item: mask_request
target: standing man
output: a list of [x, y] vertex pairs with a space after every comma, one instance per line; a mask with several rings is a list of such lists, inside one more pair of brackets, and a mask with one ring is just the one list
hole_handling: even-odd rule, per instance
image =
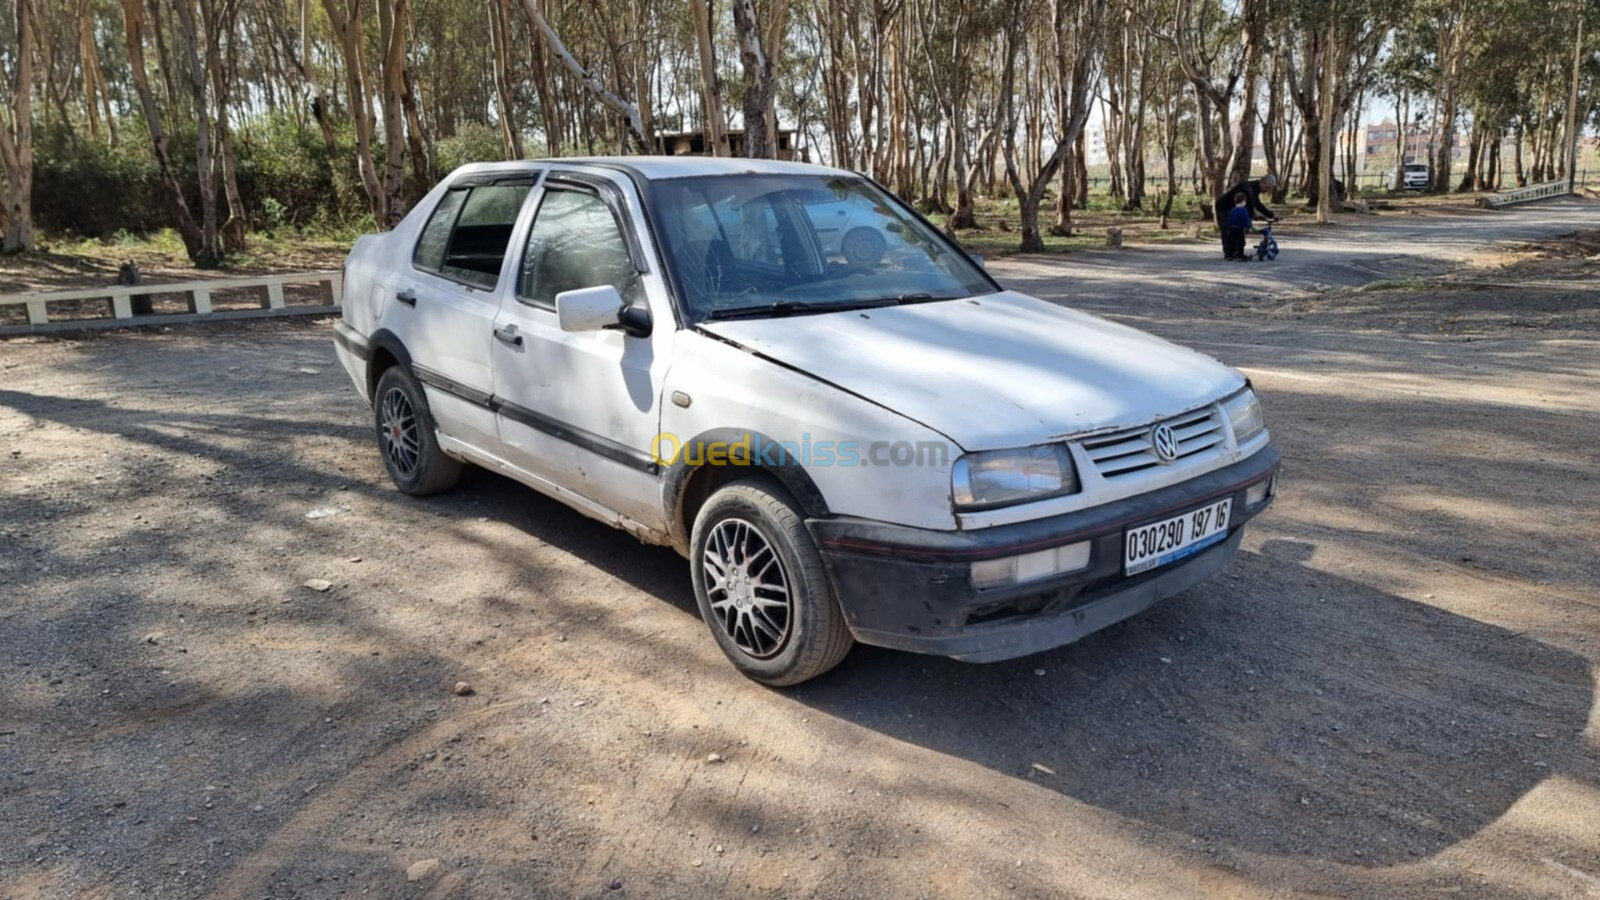
[[1215, 220], [1219, 228], [1225, 259], [1233, 259], [1232, 252], [1235, 246], [1243, 246], [1243, 233], [1234, 234], [1234, 230], [1228, 223], [1229, 214], [1234, 205], [1234, 195], [1243, 194], [1246, 199], [1246, 209], [1270, 222], [1276, 222], [1279, 218], [1261, 202], [1261, 194], [1276, 188], [1278, 182], [1274, 174], [1269, 173], [1258, 179], [1244, 181], [1214, 198]]

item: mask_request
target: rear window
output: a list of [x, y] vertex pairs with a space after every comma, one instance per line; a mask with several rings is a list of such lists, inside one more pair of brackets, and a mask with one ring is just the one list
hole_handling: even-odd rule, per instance
[[497, 183], [449, 190], [424, 227], [414, 252], [413, 262], [416, 267], [465, 284], [486, 289], [493, 288], [497, 282], [513, 227], [530, 187], [528, 183]]

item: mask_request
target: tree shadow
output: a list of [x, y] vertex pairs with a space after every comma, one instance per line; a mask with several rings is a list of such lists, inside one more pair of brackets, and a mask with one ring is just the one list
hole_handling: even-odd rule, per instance
[[1589, 780], [1596, 762], [1580, 740], [1594, 695], [1589, 666], [1582, 658], [1520, 635], [1301, 566], [1302, 546], [1278, 541], [1271, 555], [1244, 552], [1221, 578], [1065, 649], [981, 667], [859, 648], [834, 675], [793, 689], [793, 697], [828, 714], [1040, 784], [1108, 811], [1220, 848], [1377, 867], [1442, 850], [1482, 830], [1553, 772]]
[[[1067, 796], [1160, 829], [1186, 848], [1196, 839], [1214, 848], [1377, 867], [1439, 852], [1478, 833], [1551, 774], [1591, 781], [1600, 761], [1581, 739], [1594, 698], [1590, 667], [1583, 658], [1510, 631], [1309, 568], [1316, 544], [1275, 538], [1240, 556], [1222, 576], [1150, 611], [1065, 648], [1002, 664], [976, 665], [859, 646], [838, 670], [785, 693], [825, 715], [1048, 787]], [[684, 559], [668, 549], [648, 546], [497, 475], [480, 473], [443, 503], [460, 503], [565, 551], [698, 619]]]

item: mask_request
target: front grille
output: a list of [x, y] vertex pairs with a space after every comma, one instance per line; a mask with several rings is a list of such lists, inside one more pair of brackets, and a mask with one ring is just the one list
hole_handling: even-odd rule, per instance
[[[1123, 479], [1145, 470], [1163, 465], [1153, 448], [1150, 437], [1154, 425], [1150, 425], [1085, 439], [1080, 442], [1088, 457], [1102, 477], [1111, 481]], [[1210, 406], [1154, 424], [1168, 424], [1178, 439], [1177, 462], [1219, 447], [1225, 440], [1221, 419]]]

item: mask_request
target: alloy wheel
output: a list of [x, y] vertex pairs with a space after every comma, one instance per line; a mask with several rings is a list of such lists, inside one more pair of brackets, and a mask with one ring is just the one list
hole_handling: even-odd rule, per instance
[[717, 624], [742, 652], [756, 658], [770, 658], [782, 650], [789, 636], [792, 613], [790, 586], [783, 564], [775, 548], [755, 525], [743, 519], [731, 518], [718, 523], [706, 543], [703, 558], [707, 597]]
[[386, 457], [396, 472], [403, 478], [409, 478], [416, 472], [420, 456], [420, 446], [416, 416], [410, 400], [403, 391], [393, 387], [384, 396], [381, 403], [380, 442]]

